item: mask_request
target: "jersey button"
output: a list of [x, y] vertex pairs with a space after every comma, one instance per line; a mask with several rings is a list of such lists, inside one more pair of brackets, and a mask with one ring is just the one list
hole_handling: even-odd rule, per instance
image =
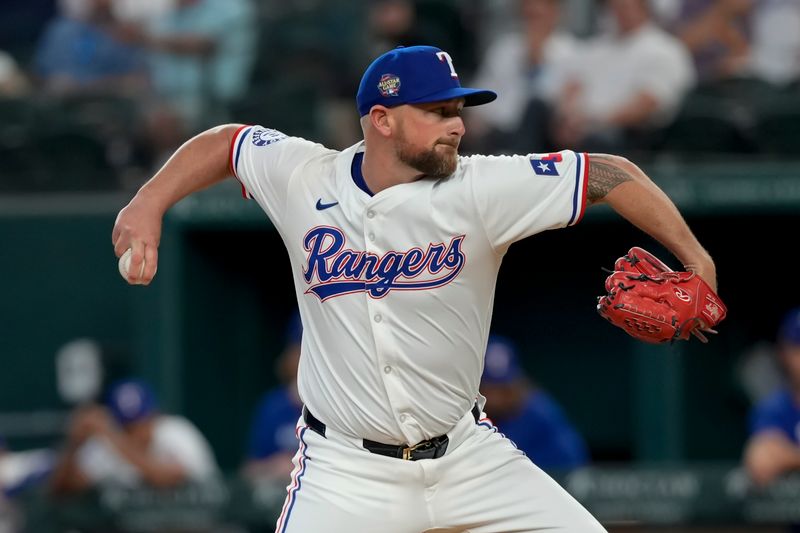
[[384, 367], [384, 371], [387, 375], [388, 374], [392, 372], [392, 367], [387, 365], [387, 366]]
[[368, 237], [369, 241], [373, 241], [374, 243], [375, 238], [375, 234], [371, 232], [368, 235]]
[[374, 315], [374, 320], [376, 323], [380, 323], [382, 320], [382, 316], [381, 314], [378, 314]]
[[376, 213], [372, 210], [368, 210], [366, 214], [369, 219], [370, 219], [374, 218], [375, 214]]
[[405, 414], [401, 414], [399, 418], [401, 422], [406, 422], [406, 421], [408, 418], [409, 417]]

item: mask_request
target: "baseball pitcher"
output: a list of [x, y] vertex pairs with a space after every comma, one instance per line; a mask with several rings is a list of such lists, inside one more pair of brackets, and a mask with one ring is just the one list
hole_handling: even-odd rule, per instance
[[[633, 163], [616, 156], [565, 152], [508, 156], [459, 156], [459, 144], [466, 130], [461, 116], [463, 107], [487, 104], [497, 97], [492, 91], [464, 88], [448, 53], [427, 45], [393, 49], [377, 58], [364, 72], [356, 98], [365, 140], [341, 152], [258, 125], [223, 125], [202, 133], [185, 143], [119, 214], [111, 237], [118, 257], [132, 248], [128, 283], [148, 284], [156, 272], [162, 216], [179, 199], [235, 175], [246, 196], [258, 202], [278, 230], [288, 250], [304, 329], [297, 386], [305, 407], [297, 425], [298, 449], [285, 503], [275, 530], [280, 533], [337, 532], [419, 533], [437, 531], [487, 533], [549, 531], [587, 533], [605, 530], [586, 510], [497, 431], [487, 419], [479, 389], [498, 269], [510, 245], [526, 236], [579, 223], [588, 205], [604, 203], [659, 241], [712, 293], [716, 288], [716, 267], [667, 196]], [[649, 313], [645, 298], [625, 300], [619, 309], [614, 298], [628, 289], [610, 287], [606, 315], [622, 325]], [[715, 322], [698, 318], [681, 326], [680, 334], [710, 330]], [[650, 281], [622, 278], [614, 283], [667, 286], [654, 272]], [[630, 278], [642, 277], [630, 267]], [[617, 308], [627, 314], [616, 319]]]

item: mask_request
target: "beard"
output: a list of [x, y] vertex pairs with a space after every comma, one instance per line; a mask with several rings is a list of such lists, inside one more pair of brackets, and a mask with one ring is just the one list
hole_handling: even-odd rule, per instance
[[401, 162], [414, 169], [424, 174], [426, 177], [434, 179], [442, 179], [452, 174], [456, 170], [458, 159], [457, 147], [449, 143], [437, 142], [437, 145], [440, 144], [453, 148], [453, 150], [445, 149], [444, 153], [436, 151], [436, 145], [429, 149], [424, 149], [414, 148], [403, 135], [397, 140], [396, 153], [398, 158]]

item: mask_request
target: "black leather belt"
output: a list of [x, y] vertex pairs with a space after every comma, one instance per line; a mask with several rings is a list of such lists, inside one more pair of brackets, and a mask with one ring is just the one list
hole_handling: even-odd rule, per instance
[[[447, 449], [449, 439], [447, 435], [442, 435], [418, 443], [413, 446], [384, 444], [366, 439], [362, 440], [363, 447], [372, 453], [405, 460], [435, 459], [444, 455]], [[318, 419], [304, 406], [303, 411], [304, 420], [311, 430], [325, 437], [326, 425]], [[481, 413], [475, 404], [471, 411], [477, 423]]]

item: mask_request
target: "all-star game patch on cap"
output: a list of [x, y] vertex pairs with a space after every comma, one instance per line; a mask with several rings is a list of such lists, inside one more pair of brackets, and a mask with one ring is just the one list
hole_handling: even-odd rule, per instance
[[366, 70], [361, 80], [356, 99], [360, 116], [366, 115], [374, 105], [393, 107], [400, 105], [442, 101], [457, 98], [465, 98], [465, 106], [483, 105], [498, 98], [494, 91], [461, 87], [460, 82], [451, 58], [448, 53], [431, 46], [412, 46], [396, 48], [378, 57]]

